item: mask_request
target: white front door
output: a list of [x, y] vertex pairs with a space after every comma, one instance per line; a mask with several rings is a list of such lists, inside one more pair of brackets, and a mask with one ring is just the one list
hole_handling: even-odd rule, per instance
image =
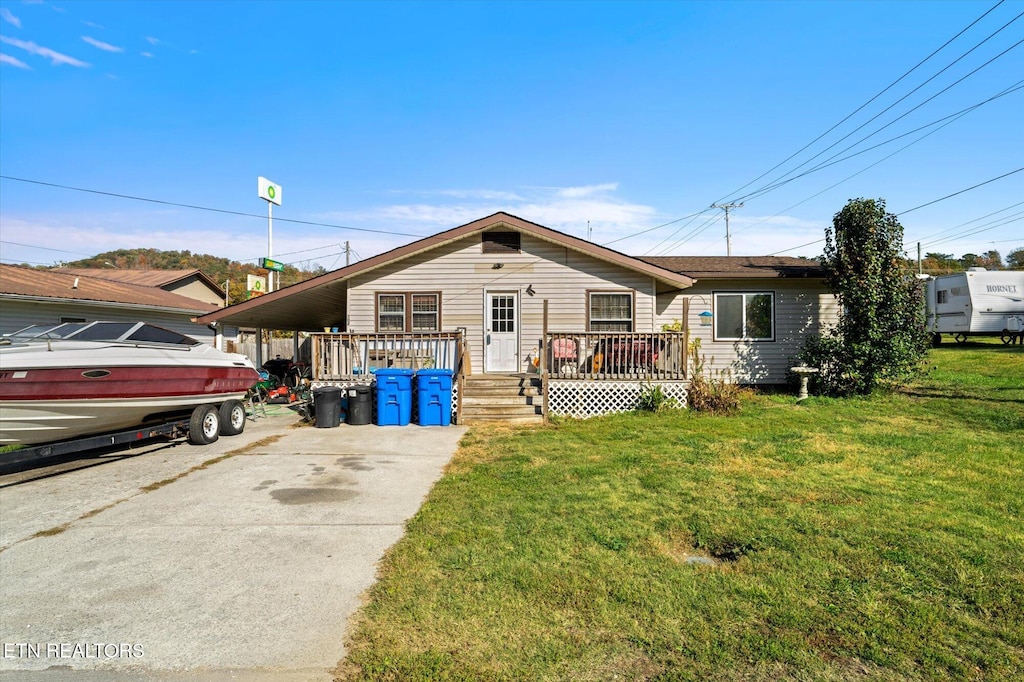
[[517, 321], [518, 313], [518, 294], [514, 292], [486, 293], [484, 355], [484, 372], [519, 372], [519, 333]]

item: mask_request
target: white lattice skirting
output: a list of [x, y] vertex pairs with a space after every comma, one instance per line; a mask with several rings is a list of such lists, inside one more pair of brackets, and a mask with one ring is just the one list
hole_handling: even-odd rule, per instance
[[677, 381], [673, 382], [607, 381], [565, 381], [549, 380], [548, 385], [548, 410], [550, 414], [580, 418], [585, 418], [605, 414], [626, 412], [634, 410], [643, 390], [650, 386], [659, 386], [666, 396], [677, 400], [682, 408], [686, 406], [688, 382]]

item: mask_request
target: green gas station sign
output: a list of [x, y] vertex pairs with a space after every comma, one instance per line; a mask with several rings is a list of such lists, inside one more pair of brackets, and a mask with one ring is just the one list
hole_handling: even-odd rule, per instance
[[268, 270], [280, 272], [284, 271], [285, 264], [268, 258], [261, 258], [260, 263], [260, 267]]

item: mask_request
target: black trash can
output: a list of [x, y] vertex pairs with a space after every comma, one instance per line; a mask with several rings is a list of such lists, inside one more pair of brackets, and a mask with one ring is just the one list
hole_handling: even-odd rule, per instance
[[372, 416], [371, 407], [371, 387], [367, 385], [353, 385], [346, 389], [348, 405], [347, 418], [347, 424], [352, 425], [367, 425], [371, 423]]
[[338, 427], [340, 423], [341, 400], [343, 392], [340, 387], [332, 386], [326, 386], [314, 390], [313, 394], [315, 414], [315, 425], [319, 428], [329, 428]]

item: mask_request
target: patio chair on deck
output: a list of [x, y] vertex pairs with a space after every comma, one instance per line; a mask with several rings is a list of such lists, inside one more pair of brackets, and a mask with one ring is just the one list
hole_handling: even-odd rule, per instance
[[576, 373], [578, 360], [577, 347], [575, 340], [568, 338], [556, 338], [551, 343], [553, 366], [563, 375]]

